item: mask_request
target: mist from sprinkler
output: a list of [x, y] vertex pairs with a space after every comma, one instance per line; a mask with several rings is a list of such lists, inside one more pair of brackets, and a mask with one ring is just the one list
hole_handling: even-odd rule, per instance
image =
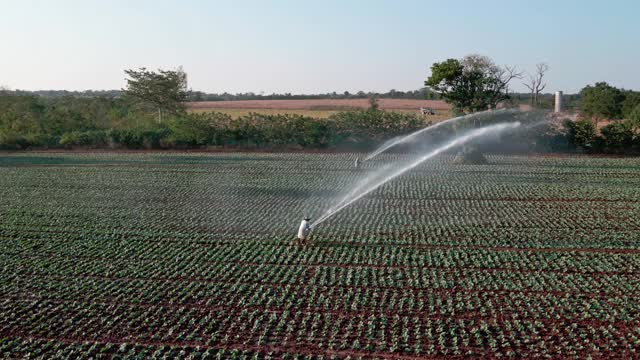
[[310, 225], [310, 229], [314, 228], [350, 205], [378, 188], [384, 184], [396, 178], [426, 161], [450, 149], [476, 139], [489, 135], [494, 135], [505, 130], [514, 129], [520, 126], [521, 122], [506, 122], [487, 126], [467, 131], [433, 150], [417, 158], [393, 172], [389, 173], [391, 165], [385, 166], [361, 181], [345, 196], [334, 206], [329, 209], [320, 217]]
[[413, 141], [418, 136], [432, 131], [444, 126], [459, 122], [465, 120], [481, 120], [488, 117], [492, 117], [498, 115], [504, 115], [508, 114], [515, 115], [522, 112], [518, 109], [500, 109], [496, 110], [488, 110], [456, 117], [436, 123], [436, 124], [427, 127], [414, 132], [408, 135], [394, 138], [384, 143], [377, 149], [364, 158], [363, 162], [369, 160], [395, 146]]

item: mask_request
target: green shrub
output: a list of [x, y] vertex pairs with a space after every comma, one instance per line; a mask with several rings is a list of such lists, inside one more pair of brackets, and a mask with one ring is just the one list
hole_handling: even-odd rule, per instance
[[29, 143], [25, 136], [18, 133], [12, 132], [0, 132], [0, 148], [5, 149], [23, 149], [28, 147]]
[[60, 137], [54, 136], [48, 134], [40, 133], [29, 133], [24, 136], [26, 140], [30, 146], [45, 147], [54, 147], [58, 146], [60, 141]]
[[155, 129], [114, 129], [107, 132], [110, 140], [111, 146], [118, 147], [122, 147], [130, 149], [153, 149], [162, 148], [166, 138], [171, 134], [171, 130], [166, 128], [159, 128]]
[[94, 131], [75, 131], [62, 134], [60, 138], [59, 144], [66, 147], [73, 146], [102, 147], [107, 144], [108, 140], [107, 132], [99, 130]]
[[570, 147], [575, 148], [581, 148], [586, 150], [590, 150], [594, 144], [594, 140], [596, 139], [596, 128], [592, 121], [586, 120], [579, 120], [575, 122], [567, 120], [564, 124], [567, 134], [567, 140]]
[[231, 118], [226, 115], [218, 113], [206, 113], [204, 114], [190, 114], [176, 119], [170, 124], [169, 128], [170, 132], [166, 140], [167, 145], [172, 146], [187, 147], [200, 147], [208, 145], [218, 145], [219, 140], [216, 135], [219, 131], [220, 126], [231, 122]]
[[633, 141], [633, 133], [630, 126], [626, 123], [620, 122], [615, 122], [600, 128], [601, 138], [600, 142], [602, 150], [611, 153], [623, 153], [626, 151], [630, 151]]
[[111, 140], [113, 145], [119, 145], [123, 147], [133, 149], [137, 149], [142, 148], [143, 144], [143, 139], [141, 131], [137, 130], [132, 130], [128, 129], [122, 130], [118, 129], [114, 129], [109, 131], [109, 136]]
[[416, 115], [384, 111], [373, 109], [334, 113], [329, 119], [335, 123], [335, 138], [333, 144], [338, 145], [344, 143], [356, 143], [365, 144], [377, 142], [414, 131], [425, 126], [424, 121]]
[[637, 136], [640, 131], [640, 104], [638, 104], [630, 113], [625, 123], [627, 123], [630, 128]]
[[563, 152], [569, 150], [569, 140], [566, 132], [558, 130], [549, 126], [539, 126], [540, 131], [528, 132], [523, 132], [523, 136], [518, 137], [519, 133], [515, 133], [510, 139], [512, 141], [516, 138], [518, 143], [523, 144], [525, 151], [532, 150], [542, 152], [548, 151], [557, 152]]

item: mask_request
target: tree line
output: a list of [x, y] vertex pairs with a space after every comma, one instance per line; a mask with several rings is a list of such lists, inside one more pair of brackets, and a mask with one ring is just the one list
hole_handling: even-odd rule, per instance
[[[598, 82], [593, 85], [588, 85], [581, 90], [578, 97], [569, 97], [570, 104], [576, 107], [579, 113], [579, 121], [564, 121], [563, 134], [568, 148], [588, 152], [623, 153], [640, 153], [640, 92], [615, 88], [605, 82]], [[522, 98], [510, 93], [509, 88], [511, 81], [524, 79], [524, 72], [519, 71], [515, 66], [497, 66], [491, 58], [475, 54], [459, 59], [450, 59], [434, 63], [431, 68], [431, 72], [424, 84], [434, 90], [459, 113], [470, 113], [495, 108], [501, 104], [505, 106], [513, 106], [521, 103]], [[550, 102], [547, 106], [542, 106], [542, 91], [547, 87], [544, 77], [550, 67], [544, 63], [538, 63], [534, 72], [522, 83], [530, 90], [529, 97], [530, 103], [533, 107], [550, 107]], [[604, 119], [611, 122], [601, 128], [598, 123]]]
[[[126, 70], [127, 86], [118, 95], [97, 93], [92, 96], [79, 96], [72, 94], [61, 96], [43, 96], [17, 91], [0, 90], [0, 147], [18, 149], [33, 147], [95, 147], [162, 148], [215, 146], [271, 147], [289, 146], [314, 147], [363, 146], [425, 126], [424, 119], [418, 115], [393, 113], [379, 110], [374, 97], [370, 97], [370, 109], [364, 110], [342, 111], [325, 120], [296, 115], [271, 115], [251, 114], [235, 119], [221, 113], [195, 114], [187, 112], [185, 103], [193, 93], [188, 90], [186, 73], [181, 69], [152, 71], [142, 68], [135, 70]], [[563, 130], [555, 134], [546, 134], [546, 140], [540, 143], [550, 144], [554, 151], [574, 149], [590, 152], [630, 153], [639, 151], [640, 113], [640, 93], [616, 88], [603, 82], [585, 86], [575, 101], [581, 117], [580, 121], [566, 123]], [[425, 82], [428, 92], [450, 103], [456, 112], [466, 113], [495, 108], [500, 104], [514, 106], [530, 100], [535, 107], [545, 107], [546, 95], [541, 93], [545, 86], [542, 80], [548, 67], [539, 65], [536, 73], [529, 78], [531, 92], [528, 97], [509, 91], [510, 83], [525, 76], [514, 67], [498, 66], [489, 58], [478, 55], [471, 55], [461, 59], [450, 59], [433, 65], [431, 73]], [[598, 124], [604, 119], [614, 121], [603, 127]]]
[[[428, 99], [438, 100], [440, 96], [435, 92], [425, 87], [415, 90], [404, 91], [392, 89], [386, 92], [376, 92], [366, 91], [351, 92], [347, 91], [341, 92], [332, 92], [313, 94], [306, 94], [278, 93], [266, 94], [250, 92], [232, 94], [227, 92], [219, 93], [209, 93], [201, 91], [189, 90], [186, 94], [186, 101], [194, 102], [211, 101], [263, 100], [299, 100], [322, 99], [367, 99], [372, 97], [402, 99], [417, 99], [421, 100]], [[22, 90], [12, 90], [4, 89], [4, 93], [11, 93], [17, 95], [34, 95], [47, 98], [78, 97], [102, 97], [115, 98], [127, 95], [124, 90], [91, 90], [79, 91], [57, 90], [36, 90], [32, 91]]]
[[180, 76], [167, 73], [166, 82], [150, 75], [146, 69], [129, 73], [130, 82], [125, 96], [116, 98], [104, 97], [76, 97], [70, 96], [51, 98], [11, 93], [0, 93], [0, 149], [52, 148], [112, 148], [145, 149], [198, 148], [215, 146], [250, 148], [317, 148], [338, 147], [362, 149], [382, 141], [388, 136], [397, 136], [425, 126], [424, 118], [418, 115], [383, 111], [375, 108], [339, 112], [326, 119], [291, 114], [271, 115], [252, 113], [236, 118], [220, 112], [198, 113], [188, 113], [183, 104], [184, 93], [180, 91], [157, 95], [157, 90], [166, 88], [170, 83], [180, 82]]

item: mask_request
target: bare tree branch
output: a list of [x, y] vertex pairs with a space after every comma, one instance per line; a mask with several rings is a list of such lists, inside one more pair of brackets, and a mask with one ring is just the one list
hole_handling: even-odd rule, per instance
[[536, 74], [529, 74], [529, 78], [528, 83], [523, 81], [523, 84], [530, 90], [531, 94], [531, 105], [533, 106], [538, 104], [538, 97], [540, 93], [544, 90], [547, 84], [542, 82], [546, 73], [550, 67], [545, 63], [538, 63], [536, 66]]
[[517, 79], [521, 79], [524, 72], [518, 70], [516, 66], [510, 66], [506, 65], [500, 69], [498, 76], [504, 88], [506, 94], [508, 95], [509, 91], [509, 84], [512, 80]]

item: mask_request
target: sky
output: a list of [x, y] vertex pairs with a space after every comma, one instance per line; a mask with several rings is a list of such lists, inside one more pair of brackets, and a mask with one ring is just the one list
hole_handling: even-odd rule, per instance
[[[125, 86], [124, 69], [144, 67], [170, 69], [181, 65], [188, 75], [190, 89], [207, 92], [309, 93], [405, 90], [419, 89], [429, 75], [431, 63], [474, 53], [490, 56], [499, 65], [516, 65], [521, 70], [534, 72], [536, 63], [544, 62], [549, 65], [545, 92], [564, 91], [572, 94], [588, 84], [603, 80], [617, 87], [640, 90], [640, 24], [637, 20], [640, 13], [640, 0], [536, 0], [381, 1], [373, 0], [280, 0], [246, 1], [80, 0], [33, 1], [0, 0], [0, 86], [26, 90], [51, 89], [81, 90], [90, 89], [119, 89]], [[527, 91], [519, 80], [511, 84], [515, 91]]]

